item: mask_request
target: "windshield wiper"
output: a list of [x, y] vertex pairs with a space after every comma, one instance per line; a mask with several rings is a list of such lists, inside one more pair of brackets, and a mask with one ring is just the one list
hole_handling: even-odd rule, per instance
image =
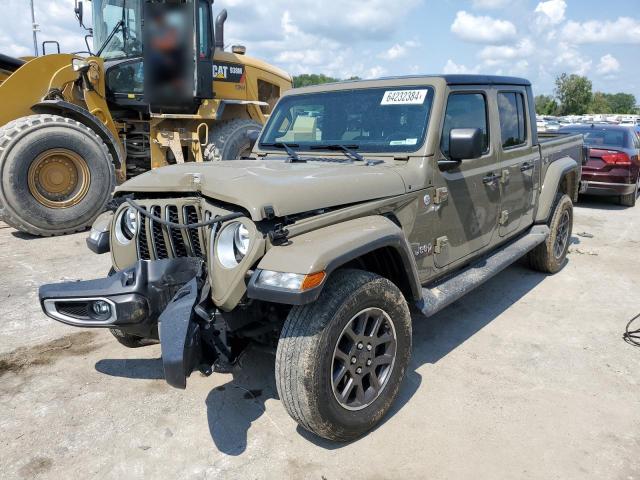
[[349, 158], [356, 161], [367, 161], [363, 156], [353, 150], [360, 148], [358, 145], [329, 144], [322, 144], [320, 145], [314, 145], [310, 146], [310, 150], [322, 150], [337, 151], [341, 151]]
[[273, 143], [261, 143], [260, 146], [267, 147], [280, 148], [284, 149], [287, 153], [289, 158], [288, 161], [291, 162], [295, 162], [306, 163], [307, 160], [300, 157], [294, 149], [300, 146], [297, 144], [290, 144], [282, 142], [275, 142]]

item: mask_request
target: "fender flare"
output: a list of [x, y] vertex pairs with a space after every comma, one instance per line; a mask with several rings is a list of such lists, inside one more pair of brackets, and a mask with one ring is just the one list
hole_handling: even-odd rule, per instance
[[[406, 275], [406, 279], [414, 301], [422, 299], [422, 287], [419, 280], [416, 263], [410, 246], [402, 229], [387, 217], [379, 216], [368, 216], [325, 227], [290, 239], [288, 244], [270, 248], [260, 262], [248, 285], [248, 298], [292, 305], [303, 305], [317, 300], [328, 278], [332, 272], [344, 265], [362, 256], [382, 248], [390, 247], [397, 253], [402, 262], [402, 268]], [[327, 274], [323, 283], [316, 288], [303, 292], [295, 292], [257, 285], [257, 280], [262, 270], [300, 274], [305, 275], [323, 271]]]
[[546, 171], [539, 200], [539, 204], [535, 219], [535, 223], [539, 224], [547, 222], [554, 206], [555, 199], [561, 183], [568, 173], [576, 172], [576, 181], [579, 182], [581, 174], [580, 169], [580, 164], [573, 158], [568, 156], [559, 159], [551, 163], [548, 167]]
[[98, 119], [85, 109], [66, 101], [60, 100], [46, 100], [33, 105], [31, 108], [35, 113], [42, 114], [51, 114], [64, 116], [80, 122], [93, 130], [106, 144], [112, 157], [118, 168], [121, 168], [124, 163], [118, 140], [113, 135]]

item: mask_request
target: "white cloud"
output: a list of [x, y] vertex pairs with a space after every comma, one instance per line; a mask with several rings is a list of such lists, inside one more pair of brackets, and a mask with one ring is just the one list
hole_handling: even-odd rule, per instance
[[620, 63], [615, 57], [610, 54], [606, 54], [601, 58], [597, 68], [598, 73], [602, 75], [611, 75], [618, 72], [621, 67]]
[[563, 40], [578, 44], [601, 43], [636, 44], [640, 44], [640, 21], [629, 17], [621, 17], [614, 21], [603, 21], [593, 20], [581, 23], [580, 22], [570, 21], [565, 25], [562, 32]]
[[502, 45], [500, 46], [489, 46], [485, 47], [480, 51], [479, 56], [487, 65], [495, 65], [522, 60], [526, 57], [528, 57], [535, 51], [535, 47], [533, 43], [528, 37], [513, 46]]
[[574, 46], [563, 43], [559, 43], [558, 46], [558, 51], [555, 59], [553, 63], [556, 68], [568, 73], [574, 73], [580, 75], [586, 75], [590, 70], [593, 64], [593, 61], [579, 52]]
[[411, 49], [415, 49], [420, 45], [417, 41], [409, 40], [401, 44], [399, 43], [394, 44], [393, 46], [386, 51], [380, 54], [379, 57], [388, 60], [396, 60], [405, 57], [409, 53]]
[[461, 64], [457, 64], [451, 59], [449, 59], [443, 69], [444, 74], [477, 74], [481, 68], [478, 66], [470, 68], [466, 66]]
[[459, 11], [451, 27], [451, 31], [463, 40], [476, 43], [495, 44], [499, 44], [512, 39], [516, 37], [517, 33], [515, 25], [509, 21], [496, 19], [488, 16], [475, 16], [465, 11]]
[[557, 25], [565, 20], [565, 14], [567, 7], [565, 0], [547, 0], [539, 3], [534, 11], [537, 15], [536, 21], [542, 26], [553, 25]]
[[472, 3], [473, 7], [477, 9], [496, 9], [505, 7], [513, 1], [511, 0], [473, 0]]

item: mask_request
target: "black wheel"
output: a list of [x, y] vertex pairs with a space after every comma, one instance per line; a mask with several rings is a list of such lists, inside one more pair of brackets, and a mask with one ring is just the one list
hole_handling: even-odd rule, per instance
[[564, 265], [570, 244], [573, 226], [573, 203], [568, 195], [562, 195], [557, 201], [549, 224], [550, 230], [550, 234], [547, 240], [529, 253], [529, 263], [532, 269], [542, 272], [554, 274], [561, 270]]
[[249, 156], [252, 149], [251, 141], [248, 134], [252, 130], [262, 130], [262, 125], [252, 120], [242, 119], [236, 119], [222, 122], [210, 130], [209, 137], [209, 145], [205, 148], [204, 155], [207, 161], [224, 160], [234, 160]]
[[33, 115], [10, 122], [0, 129], [0, 218], [16, 229], [35, 235], [48, 236], [70, 233], [86, 229], [104, 209], [110, 198], [116, 182], [113, 161], [107, 147], [100, 137], [88, 127], [71, 119], [53, 115]]
[[640, 177], [636, 183], [635, 189], [632, 193], [625, 195], [620, 196], [619, 203], [624, 206], [631, 207], [635, 207], [639, 191]]
[[388, 280], [374, 274], [357, 270], [345, 270], [334, 273], [328, 281], [319, 299], [313, 304], [293, 308], [286, 321], [279, 341], [276, 360], [276, 381], [279, 395], [290, 415], [304, 428], [326, 439], [337, 441], [348, 441], [360, 437], [380, 422], [396, 398], [410, 358], [411, 350], [411, 319], [407, 303], [399, 289]]

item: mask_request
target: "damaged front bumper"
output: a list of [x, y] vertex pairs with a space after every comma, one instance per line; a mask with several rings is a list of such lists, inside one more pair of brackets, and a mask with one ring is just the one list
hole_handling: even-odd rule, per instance
[[[202, 326], [197, 314], [199, 304], [208, 300], [203, 298], [202, 291], [207, 287], [204, 277], [202, 260], [194, 258], [178, 258], [168, 260], [138, 261], [133, 267], [113, 274], [104, 279], [44, 285], [39, 289], [39, 297], [44, 313], [53, 319], [72, 326], [92, 328], [116, 328], [128, 334], [144, 338], [160, 340], [165, 377], [168, 383], [177, 388], [186, 388], [186, 380], [190, 373], [202, 363], [204, 351], [201, 332]], [[203, 309], [202, 317], [207, 317]]]

